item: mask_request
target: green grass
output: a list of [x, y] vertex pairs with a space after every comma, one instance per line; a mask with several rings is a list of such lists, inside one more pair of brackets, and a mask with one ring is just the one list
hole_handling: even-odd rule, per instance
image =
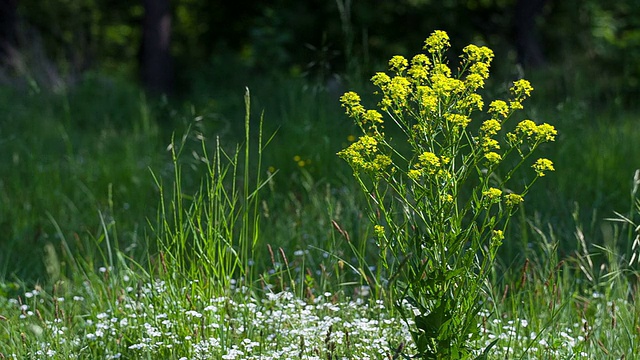
[[[235, 79], [212, 90], [203, 86], [184, 104], [150, 100], [128, 83], [94, 77], [61, 95], [0, 88], [0, 273], [0, 358], [249, 358], [393, 358], [401, 348], [410, 353], [412, 347], [407, 328], [378, 287], [384, 284], [364, 205], [347, 167], [335, 155], [354, 130], [333, 96], [309, 90], [300, 80], [254, 78], [247, 81], [252, 93], [248, 135], [245, 131], [243, 88]], [[612, 105], [594, 109], [576, 84], [560, 91], [533, 79], [536, 88], [528, 114], [558, 126], [558, 143], [544, 154], [556, 162], [556, 171], [533, 189], [508, 239], [485, 296], [480, 317], [484, 336], [476, 343], [479, 350], [496, 339], [494, 358], [546, 359], [551, 358], [601, 359], [631, 357], [640, 346], [640, 306], [636, 304], [640, 245], [635, 245], [640, 209], [630, 207], [633, 173], [640, 165], [636, 152], [640, 135], [634, 110]], [[614, 209], [633, 222], [603, 220], [616, 217]]]

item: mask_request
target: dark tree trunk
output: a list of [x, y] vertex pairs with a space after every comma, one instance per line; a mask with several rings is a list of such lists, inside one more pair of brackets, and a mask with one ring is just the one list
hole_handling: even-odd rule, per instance
[[518, 57], [518, 61], [521, 65], [529, 67], [537, 67], [543, 65], [545, 61], [544, 54], [540, 43], [536, 21], [538, 17], [541, 13], [544, 7], [546, 0], [517, 0], [515, 7], [514, 20], [515, 38]]
[[171, 27], [171, 12], [169, 0], [143, 0], [144, 7], [143, 34], [140, 62], [140, 67], [143, 84], [148, 91], [158, 94], [170, 94], [172, 91], [173, 79], [173, 66], [170, 51]]
[[11, 58], [17, 43], [16, 29], [17, 21], [17, 8], [18, 0], [0, 0], [0, 65], [12, 64], [12, 60]]

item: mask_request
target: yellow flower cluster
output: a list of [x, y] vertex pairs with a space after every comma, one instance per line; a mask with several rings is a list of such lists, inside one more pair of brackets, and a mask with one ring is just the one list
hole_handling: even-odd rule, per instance
[[541, 158], [536, 161], [532, 166], [538, 176], [542, 177], [546, 175], [544, 171], [555, 171], [554, 166], [553, 168], [553, 163], [550, 159]]
[[366, 111], [361, 104], [361, 98], [357, 93], [353, 92], [346, 92], [340, 99], [342, 106], [346, 108], [347, 115], [351, 117], [356, 118]]
[[554, 141], [557, 134], [556, 130], [552, 125], [545, 123], [538, 125], [531, 120], [526, 119], [520, 122], [512, 133], [507, 133], [507, 139], [514, 145], [521, 144], [525, 138], [531, 143], [536, 144], [544, 142]]
[[520, 195], [514, 193], [510, 193], [510, 194], [505, 195], [505, 202], [508, 207], [514, 207], [518, 205], [524, 201], [523, 197]]
[[533, 88], [530, 83], [530, 82], [524, 79], [521, 79], [514, 82], [514, 85], [510, 89], [511, 94], [514, 96], [514, 99], [509, 102], [509, 107], [512, 111], [516, 110], [523, 109], [522, 101], [529, 97]]
[[393, 163], [389, 156], [379, 153], [378, 142], [373, 136], [364, 135], [345, 149], [339, 152], [338, 155], [349, 163], [355, 172], [363, 171], [371, 173], [378, 176], [388, 167]]
[[[438, 121], [443, 115], [442, 110], [447, 109], [446, 113], [454, 113], [460, 116], [443, 119], [455, 123], [453, 127], [447, 127], [455, 132], [467, 126], [470, 120], [468, 116], [473, 110], [482, 109], [484, 104], [481, 96], [474, 91], [484, 86], [484, 81], [488, 78], [490, 63], [494, 56], [489, 48], [470, 45], [464, 49], [463, 60], [464, 65], [458, 77], [453, 77], [451, 69], [442, 58], [444, 51], [450, 46], [447, 34], [442, 31], [436, 31], [424, 41], [428, 54], [417, 54], [409, 61], [403, 56], [393, 56], [388, 64], [391, 76], [383, 72], [378, 72], [371, 78], [371, 82], [380, 89], [382, 96], [379, 106], [382, 110], [402, 119], [403, 115], [415, 109], [420, 118], [419, 121]], [[366, 111], [359, 105], [359, 98], [354, 98], [355, 92], [342, 97], [342, 102], [349, 116], [357, 118]]]
[[413, 180], [416, 181], [425, 175], [432, 175], [436, 174], [440, 177], [445, 177], [449, 176], [447, 171], [441, 168], [442, 166], [448, 164], [450, 160], [449, 158], [443, 156], [439, 157], [435, 154], [428, 151], [426, 151], [418, 156], [418, 162], [414, 164], [413, 169], [409, 169], [407, 173], [408, 177]]
[[397, 55], [392, 57], [392, 58], [389, 62], [389, 66], [390, 70], [394, 71], [395, 73], [400, 74], [408, 67], [408, 62], [403, 56]]
[[500, 115], [504, 120], [508, 117], [510, 113], [510, 109], [506, 102], [502, 100], [496, 100], [491, 102], [489, 106], [488, 113], [491, 114]]
[[450, 47], [449, 36], [445, 31], [437, 30], [425, 40], [424, 50], [425, 48], [429, 53], [434, 54], [440, 54], [446, 49]]
[[385, 230], [384, 226], [380, 225], [375, 225], [374, 228], [374, 232], [377, 238], [383, 238], [385, 234]]
[[361, 127], [366, 128], [369, 130], [375, 130], [377, 124], [383, 124], [383, 116], [376, 110], [366, 110], [361, 104], [361, 98], [356, 92], [346, 92], [340, 99], [342, 106], [346, 108], [346, 113], [357, 121]]
[[487, 190], [482, 192], [483, 196], [487, 199], [488, 203], [494, 203], [499, 201], [502, 194], [502, 190], [495, 188], [490, 188]]

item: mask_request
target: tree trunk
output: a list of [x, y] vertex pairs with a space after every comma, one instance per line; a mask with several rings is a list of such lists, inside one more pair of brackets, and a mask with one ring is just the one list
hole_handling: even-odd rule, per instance
[[546, 0], [517, 0], [515, 7], [514, 19], [515, 37], [516, 45], [518, 56], [518, 61], [522, 66], [537, 67], [543, 65], [545, 60], [541, 44], [539, 40], [538, 31], [536, 24], [536, 20], [542, 11], [544, 7]]
[[18, 0], [0, 0], [0, 66], [9, 65], [13, 63], [12, 58], [14, 51], [17, 46], [16, 26], [17, 24], [17, 8]]
[[170, 94], [172, 91], [173, 79], [173, 66], [170, 51], [171, 25], [171, 12], [169, 0], [143, 0], [144, 9], [143, 32], [140, 69], [144, 86], [149, 91], [156, 94]]

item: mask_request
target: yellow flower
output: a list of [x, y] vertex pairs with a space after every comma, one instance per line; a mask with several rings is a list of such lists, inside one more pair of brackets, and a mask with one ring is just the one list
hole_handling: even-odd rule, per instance
[[517, 125], [515, 130], [516, 134], [530, 138], [536, 136], [538, 127], [537, 126], [532, 120], [527, 120], [522, 121]]
[[351, 165], [355, 172], [364, 171], [371, 171], [376, 172], [382, 169], [384, 164], [390, 164], [390, 158], [388, 161], [384, 158], [377, 159], [378, 156], [389, 158], [384, 155], [379, 155], [377, 146], [378, 144], [376, 139], [368, 135], [364, 135], [358, 139], [358, 140], [339, 152], [337, 154]]
[[473, 62], [483, 62], [490, 63], [494, 56], [493, 52], [490, 48], [483, 46], [484, 47], [479, 47], [473, 44], [470, 44], [463, 49], [464, 54], [465, 54], [468, 61]]
[[503, 192], [499, 189], [495, 188], [492, 187], [482, 193], [489, 201], [490, 202], [494, 202], [499, 199]]
[[538, 126], [537, 127], [537, 139], [540, 141], [554, 141], [557, 134], [557, 133], [556, 129], [552, 125], [545, 123], [542, 124]]
[[460, 93], [464, 92], [465, 88], [464, 84], [461, 80], [450, 78], [443, 74], [434, 73], [431, 78], [432, 88], [437, 96], [447, 97], [453, 94]]
[[432, 70], [433, 75], [434, 74], [439, 74], [443, 75], [448, 78], [452, 77], [451, 76], [451, 70], [446, 64], [438, 63], [439, 64], [435, 64]]
[[425, 113], [437, 111], [438, 105], [438, 98], [432, 88], [428, 86], [417, 86], [418, 100], [422, 109]]
[[395, 76], [391, 81], [388, 87], [388, 94], [386, 94], [397, 106], [403, 107], [406, 102], [408, 96], [411, 91], [410, 82], [405, 77], [399, 76]]
[[407, 174], [407, 175], [411, 180], [416, 181], [422, 176], [422, 171], [417, 169], [410, 169]]
[[402, 56], [398, 55], [394, 55], [389, 62], [389, 66], [390, 70], [395, 72], [399, 74], [400, 73], [404, 71], [407, 67], [408, 63], [407, 59]]
[[481, 125], [480, 131], [485, 134], [484, 135], [488, 136], [492, 136], [497, 134], [501, 129], [501, 124], [497, 120], [491, 119], [483, 122], [482, 127]]
[[476, 74], [481, 76], [483, 79], [487, 79], [489, 76], [489, 65], [481, 62], [473, 64], [469, 69], [470, 74]]
[[431, 167], [436, 168], [440, 166], [440, 160], [434, 153], [430, 152], [425, 152], [420, 155], [419, 155], [418, 159], [421, 165], [427, 167]]
[[513, 100], [509, 102], [509, 106], [511, 111], [519, 110], [523, 109], [523, 105], [522, 105], [521, 101]]
[[428, 78], [429, 73], [426, 67], [415, 65], [410, 68], [407, 72], [408, 75], [414, 80], [420, 84], [425, 83], [423, 82]]
[[504, 234], [502, 230], [493, 230], [493, 233], [491, 239], [491, 246], [494, 247], [498, 247], [502, 245], [502, 242], [504, 238]]
[[533, 88], [530, 83], [530, 82], [524, 79], [520, 79], [520, 80], [515, 81], [513, 86], [510, 89], [511, 92], [516, 98], [521, 99], [527, 97], [529, 97]]
[[541, 158], [536, 161], [532, 166], [532, 167], [535, 171], [539, 177], [546, 176], [545, 171], [555, 171], [552, 161], [544, 158]]
[[498, 114], [504, 118], [505, 118], [509, 115], [510, 109], [510, 108], [505, 101], [501, 100], [494, 100], [489, 106], [488, 114], [489, 113]]
[[454, 125], [455, 127], [459, 127], [463, 128], [467, 126], [471, 120], [468, 116], [459, 114], [455, 114], [447, 113], [445, 116], [446, 120], [450, 123]]
[[383, 90], [385, 90], [387, 85], [388, 85], [391, 80], [389, 76], [385, 73], [381, 72], [377, 72], [371, 79], [372, 83]]
[[472, 93], [457, 102], [456, 107], [458, 109], [461, 111], [468, 111], [476, 109], [477, 110], [482, 110], [484, 103], [481, 95], [476, 93]]
[[444, 50], [450, 46], [448, 34], [446, 32], [439, 30], [435, 30], [425, 41], [424, 48], [428, 50], [429, 53], [433, 54], [440, 53]]
[[361, 98], [357, 93], [353, 92], [346, 92], [340, 99], [342, 106], [346, 108], [346, 112], [348, 116], [352, 117], [356, 117], [360, 115], [365, 111], [364, 107], [360, 104]]
[[465, 82], [468, 89], [473, 90], [484, 87], [484, 80], [482, 76], [478, 74], [469, 74], [466, 78]]
[[413, 57], [411, 61], [411, 65], [414, 67], [428, 67], [431, 63], [427, 55], [422, 54], [418, 54]]
[[501, 155], [495, 152], [487, 152], [484, 157], [488, 162], [488, 163], [492, 165], [498, 164], [502, 159]]
[[374, 232], [376, 236], [376, 237], [380, 238], [384, 237], [385, 233], [385, 229], [384, 226], [380, 225], [375, 225], [374, 228]]
[[536, 142], [541, 142], [554, 141], [557, 134], [557, 132], [553, 126], [546, 123], [540, 125], [536, 125], [533, 121], [529, 120], [524, 120], [516, 126], [515, 133], [520, 136]]
[[500, 149], [500, 146], [498, 141], [494, 139], [486, 137], [484, 137], [483, 136], [481, 145], [484, 152], [488, 152], [492, 150]]
[[510, 193], [505, 196], [505, 202], [508, 207], [513, 207], [518, 205], [524, 201], [523, 197], [520, 195], [514, 193]]
[[362, 118], [362, 123], [365, 124], [368, 122], [374, 125], [378, 123], [383, 123], [382, 115], [377, 111], [375, 110], [367, 110]]

